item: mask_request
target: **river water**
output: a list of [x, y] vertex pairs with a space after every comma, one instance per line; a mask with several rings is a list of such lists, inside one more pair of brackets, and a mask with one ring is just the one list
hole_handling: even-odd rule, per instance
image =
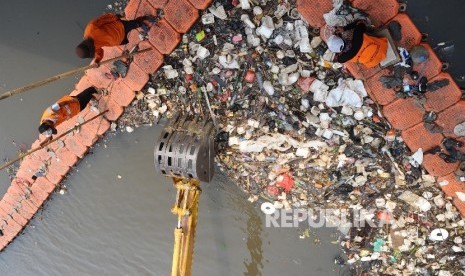
[[[175, 196], [171, 181], [154, 173], [152, 149], [160, 131], [160, 127], [138, 128], [135, 132], [112, 135], [97, 145], [73, 171], [64, 184], [69, 188], [65, 195], [54, 194], [44, 208], [31, 222], [25, 231], [0, 256], [0, 275], [168, 275], [171, 267], [173, 232], [176, 220], [169, 212]], [[193, 273], [199, 275], [340, 275], [338, 268], [333, 265], [333, 258], [339, 254], [338, 246], [332, 243], [334, 229], [321, 229], [309, 238], [300, 240], [298, 228], [265, 228], [263, 215], [231, 181], [218, 172], [213, 182], [202, 186]], [[0, 11], [0, 61], [0, 92], [86, 64], [74, 56], [74, 48], [82, 36], [82, 28], [88, 20], [102, 13], [111, 1], [78, 0], [23, 0], [19, 1], [3, 0]], [[14, 143], [30, 145], [37, 136], [37, 125], [42, 111], [56, 99], [72, 90], [77, 78], [70, 78], [0, 102], [0, 158], [13, 157], [16, 151]], [[5, 192], [10, 183], [5, 172], [0, 172], [0, 195]], [[321, 244], [315, 245], [314, 239], [321, 239]]]
[[450, 64], [448, 71], [454, 78], [459, 86], [465, 87], [465, 62], [462, 60], [465, 55], [465, 37], [463, 34], [465, 23], [463, 16], [463, 12], [465, 9], [465, 1], [459, 0], [444, 0], [440, 1], [432, 0], [413, 0], [407, 2], [407, 10], [412, 19], [420, 30], [420, 31], [428, 34], [428, 41], [438, 55], [441, 60]]

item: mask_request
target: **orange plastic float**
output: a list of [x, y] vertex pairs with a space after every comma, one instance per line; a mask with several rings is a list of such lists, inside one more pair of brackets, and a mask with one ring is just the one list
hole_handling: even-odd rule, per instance
[[92, 84], [89, 80], [89, 79], [85, 74], [78, 82], [77, 84], [76, 82], [75, 88], [70, 94], [71, 96], [75, 96], [84, 90], [92, 86]]
[[391, 19], [398, 14], [400, 5], [397, 0], [381, 0], [383, 1], [375, 0], [354, 0], [352, 3], [353, 6], [367, 13], [372, 23], [375, 27], [379, 27], [387, 22]]
[[428, 79], [431, 79], [436, 76], [441, 72], [442, 64], [442, 63], [437, 56], [431, 47], [428, 43], [421, 43], [420, 45], [422, 46], [428, 51], [429, 57], [425, 62], [418, 64], [414, 64], [413, 69], [414, 70], [418, 72], [420, 76], [424, 76]]
[[179, 33], [186, 33], [194, 23], [195, 23], [199, 16], [199, 12], [189, 1], [185, 0], [170, 0], [164, 9], [165, 13], [164, 17], [173, 28]]
[[149, 40], [151, 44], [155, 46], [160, 53], [164, 54], [168, 54], [172, 52], [179, 43], [181, 41], [181, 37], [179, 33], [174, 30], [168, 22], [164, 19], [162, 19], [154, 26], [150, 29], [149, 34]]
[[[463, 201], [459, 198], [458, 198], [456, 194], [456, 197], [453, 198], [453, 203], [456, 208], [457, 208], [460, 213], [462, 217], [465, 217], [465, 201]], [[464, 193], [465, 193], [465, 191], [461, 191]]]
[[87, 77], [90, 83], [97, 88], [106, 89], [107, 89], [112, 81], [108, 76], [111, 75], [111, 71], [109, 67], [105, 66], [99, 66], [101, 67], [86, 70], [85, 74]]
[[460, 100], [461, 96], [461, 90], [450, 75], [451, 74], [445, 73], [441, 73], [434, 78], [429, 80], [429, 83], [440, 80], [445, 79], [449, 80], [449, 85], [441, 88], [435, 91], [429, 91], [425, 94], [426, 100], [424, 105], [426, 110], [429, 111], [439, 112], [456, 103]]
[[333, 9], [333, 0], [320, 0], [316, 1], [308, 0], [297, 0], [297, 7], [300, 13], [310, 26], [320, 28], [325, 25], [325, 21], [322, 15], [326, 13]]
[[383, 107], [383, 113], [389, 121], [393, 127], [400, 130], [404, 130], [409, 128], [421, 122], [424, 114], [424, 108], [413, 98], [409, 98], [407, 99], [399, 99]]
[[424, 151], [430, 150], [441, 143], [444, 137], [441, 133], [432, 133], [426, 129], [423, 122], [422, 122], [412, 127], [402, 131], [402, 137], [404, 141], [411, 151], [414, 152], [420, 148]]
[[[160, 9], [161, 9], [165, 6], [168, 1], [169, 0], [147, 0], [149, 4], [155, 8]], [[136, 1], [132, 1], [130, 2], [134, 2]]]
[[369, 95], [381, 105], [386, 105], [396, 100], [396, 93], [393, 89], [385, 88], [379, 80], [381, 76], [387, 75], [391, 75], [390, 70], [384, 69], [376, 74], [365, 81], [366, 88]]
[[139, 91], [142, 89], [149, 79], [149, 75], [142, 70], [137, 64], [131, 64], [131, 65], [128, 69], [127, 74], [121, 81], [123, 82], [130, 88], [134, 91]]
[[427, 170], [430, 175], [438, 177], [447, 175], [452, 173], [458, 169], [459, 163], [447, 163], [442, 159], [440, 158], [438, 154], [432, 155], [434, 154], [425, 154], [424, 157], [422, 165]]
[[142, 53], [135, 56], [134, 55], [133, 62], [136, 64], [146, 73], [151, 74], [155, 73], [158, 69], [163, 63], [164, 61], [164, 57], [150, 42], [146, 41], [143, 41], [139, 43], [139, 48], [141, 49], [152, 48], [152, 50], [148, 52]]
[[126, 83], [122, 79], [118, 79], [118, 80], [114, 82], [110, 89], [110, 98], [122, 107], [127, 107], [133, 101], [135, 97], [135, 92], [133, 91], [139, 91], [131, 89], [128, 85], [127, 87]]
[[444, 176], [440, 177], [437, 179], [438, 183], [442, 183], [442, 189], [446, 195], [447, 196], [453, 197], [457, 197], [456, 192], [465, 192], [465, 185], [463, 185], [463, 182], [458, 181], [456, 178], [455, 174], [451, 173]]
[[402, 26], [401, 29], [401, 39], [397, 44], [401, 47], [405, 48], [409, 50], [414, 46], [420, 44], [422, 37], [421, 33], [415, 25], [411, 20], [409, 16], [403, 13], [400, 13], [394, 17], [391, 21], [397, 21]]
[[132, 20], [138, 17], [144, 16], [147, 15], [155, 15], [156, 13], [156, 9], [146, 0], [138, 0], [136, 1], [130, 1], [125, 8], [125, 18], [129, 20]]
[[383, 70], [379, 65], [372, 68], [368, 68], [364, 65], [359, 63], [349, 62], [348, 62], [344, 64], [345, 67], [355, 78], [365, 80], [369, 78]]
[[448, 137], [452, 137], [457, 138], [453, 131], [456, 125], [465, 122], [465, 101], [461, 100], [439, 113], [436, 121], [435, 121], [438, 125], [444, 129], [444, 135]]
[[203, 10], [209, 7], [209, 5], [214, 1], [212, 0], [189, 0], [189, 1], [196, 9]]

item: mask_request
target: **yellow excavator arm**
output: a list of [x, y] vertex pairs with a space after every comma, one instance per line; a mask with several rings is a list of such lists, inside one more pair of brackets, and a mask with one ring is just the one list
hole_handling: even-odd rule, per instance
[[208, 182], [212, 179], [214, 172], [214, 160], [213, 126], [211, 122], [205, 121], [200, 122], [196, 119], [191, 119], [186, 116], [177, 115], [165, 126], [155, 147], [155, 166], [158, 171], [167, 176], [172, 178], [177, 191], [175, 203], [171, 211], [178, 218], [176, 227], [174, 231], [174, 243], [172, 269], [171, 276], [190, 276], [192, 269], [195, 237], [198, 212], [198, 202], [201, 191], [200, 186], [200, 181]]
[[172, 209], [172, 213], [178, 217], [177, 226], [174, 231], [174, 244], [172, 270], [172, 276], [191, 275], [191, 271], [193, 259], [193, 254], [198, 211], [198, 202], [201, 191], [198, 180], [190, 179], [173, 178], [177, 192], [175, 204]]

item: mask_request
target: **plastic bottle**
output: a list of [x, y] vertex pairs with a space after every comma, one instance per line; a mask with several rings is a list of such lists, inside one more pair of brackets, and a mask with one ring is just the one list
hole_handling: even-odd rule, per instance
[[272, 61], [265, 52], [263, 53], [262, 54], [262, 58], [267, 67], [270, 68], [273, 66], [273, 62]]
[[188, 54], [188, 39], [187, 35], [183, 35], [182, 40], [182, 48], [185, 54]]
[[409, 95], [409, 96], [413, 95], [411, 93], [413, 86], [409, 84], [408, 78], [405, 77], [403, 80], [403, 92]]

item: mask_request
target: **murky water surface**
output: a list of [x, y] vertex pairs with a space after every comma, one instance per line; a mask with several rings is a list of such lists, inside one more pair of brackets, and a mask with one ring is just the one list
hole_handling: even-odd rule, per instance
[[444, 0], [440, 1], [432, 0], [410, 0], [407, 6], [408, 13], [422, 33], [428, 33], [428, 41], [435, 50], [442, 61], [449, 62], [450, 66], [448, 70], [457, 82], [460, 87], [465, 87], [465, 64], [464, 60], [465, 54], [465, 36], [463, 35], [465, 24], [464, 17], [465, 5], [465, 1], [459, 0]]

